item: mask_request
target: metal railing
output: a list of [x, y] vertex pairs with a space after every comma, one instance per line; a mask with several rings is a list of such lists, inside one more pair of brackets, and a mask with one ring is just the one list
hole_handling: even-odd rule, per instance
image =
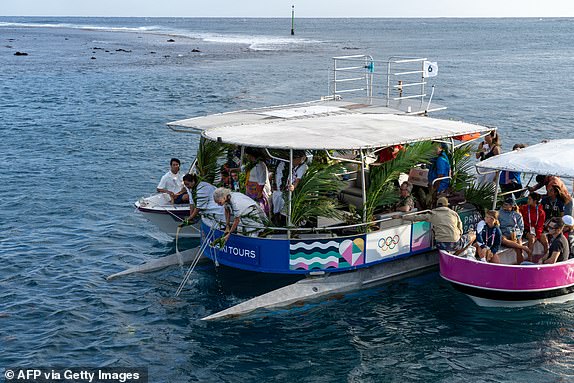
[[[416, 107], [421, 110], [425, 108], [424, 101], [427, 96], [426, 89], [429, 80], [425, 77], [424, 65], [428, 58], [422, 58], [395, 56], [385, 61], [376, 61], [369, 55], [353, 55], [333, 57], [333, 66], [330, 89], [329, 93], [333, 99], [339, 99], [345, 94], [352, 93], [369, 98], [376, 98], [383, 99], [385, 106], [390, 107], [404, 100], [420, 100], [420, 104]], [[429, 109], [431, 99], [429, 99], [425, 109]], [[384, 68], [384, 70], [377, 72], [376, 68]]]

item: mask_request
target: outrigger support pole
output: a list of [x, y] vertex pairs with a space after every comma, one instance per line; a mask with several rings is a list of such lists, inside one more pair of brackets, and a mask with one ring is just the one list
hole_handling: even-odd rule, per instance
[[493, 203], [492, 210], [496, 210], [496, 207], [498, 196], [499, 181], [500, 171], [496, 171], [495, 175], [495, 179], [494, 184], [495, 182], [495, 187]]
[[361, 167], [362, 192], [363, 212], [363, 223], [367, 223], [367, 216], [366, 218], [367, 213], [366, 198], [365, 167], [365, 158], [364, 154], [363, 149], [360, 149]]

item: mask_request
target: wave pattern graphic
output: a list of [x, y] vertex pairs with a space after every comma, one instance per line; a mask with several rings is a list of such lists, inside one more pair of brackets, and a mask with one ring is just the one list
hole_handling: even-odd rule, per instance
[[325, 264], [331, 262], [338, 262], [339, 258], [338, 256], [334, 256], [322, 257], [316, 256], [311, 258], [299, 257], [294, 259], [290, 259], [290, 263], [291, 265], [301, 263], [307, 264], [316, 263]]
[[309, 250], [313, 250], [320, 249], [324, 250], [330, 248], [334, 248], [338, 249], [340, 243], [336, 241], [331, 241], [324, 243], [320, 242], [316, 242], [306, 243], [305, 242], [291, 243], [290, 246], [291, 251], [296, 250], [302, 249]]
[[295, 270], [311, 270], [316, 269], [323, 270], [331, 268], [338, 268], [339, 264], [338, 261], [334, 261], [336, 262], [329, 262], [325, 264], [321, 263], [313, 263], [309, 264], [303, 263], [298, 263], [294, 265], [293, 265], [292, 269]]

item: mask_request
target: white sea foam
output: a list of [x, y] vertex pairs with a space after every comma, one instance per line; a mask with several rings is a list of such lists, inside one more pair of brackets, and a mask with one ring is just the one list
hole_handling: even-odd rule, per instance
[[105, 32], [118, 32], [145, 33], [175, 37], [180, 37], [200, 40], [208, 42], [223, 44], [240, 44], [247, 45], [251, 50], [264, 51], [270, 51], [290, 49], [309, 44], [320, 44], [322, 41], [293, 37], [285, 37], [262, 35], [221, 34], [196, 32], [180, 29], [174, 29], [156, 26], [122, 27], [100, 26], [85, 24], [55, 23], [32, 23], [0, 22], [0, 27], [41, 28], [60, 28], [86, 30], [93, 30]]

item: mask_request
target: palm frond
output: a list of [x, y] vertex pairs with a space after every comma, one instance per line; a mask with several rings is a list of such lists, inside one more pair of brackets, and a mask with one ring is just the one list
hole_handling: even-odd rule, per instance
[[474, 162], [472, 158], [475, 148], [473, 144], [465, 144], [455, 149], [453, 153], [448, 154], [452, 167], [452, 174], [451, 187], [456, 191], [461, 191], [467, 188], [472, 183], [474, 178], [473, 171]]
[[[319, 216], [342, 219], [340, 212], [336, 209], [339, 207], [336, 198], [337, 194], [344, 188], [345, 184], [336, 176], [342, 172], [342, 168], [340, 164], [327, 165], [313, 161], [299, 182], [296, 189], [293, 191], [291, 201], [291, 223], [296, 226], [301, 224], [310, 218]], [[283, 197], [287, 200], [288, 194], [284, 193]]]
[[197, 174], [200, 179], [209, 183], [215, 184], [219, 176], [219, 163], [228, 150], [229, 146], [227, 145], [201, 138], [196, 158], [197, 159], [196, 166]]
[[488, 183], [478, 184], [476, 183], [472, 183], [466, 186], [464, 193], [466, 201], [472, 204], [478, 208], [482, 213], [487, 210], [492, 209], [493, 204], [494, 200], [495, 184], [490, 182]]
[[398, 194], [394, 182], [399, 177], [400, 173], [408, 173], [410, 169], [419, 164], [428, 163], [435, 153], [433, 143], [429, 141], [409, 145], [405, 150], [401, 150], [395, 159], [382, 164], [378, 166], [371, 166], [369, 176], [370, 184], [367, 190], [366, 207], [367, 221], [371, 220], [375, 211], [378, 207], [394, 203], [398, 200]]

